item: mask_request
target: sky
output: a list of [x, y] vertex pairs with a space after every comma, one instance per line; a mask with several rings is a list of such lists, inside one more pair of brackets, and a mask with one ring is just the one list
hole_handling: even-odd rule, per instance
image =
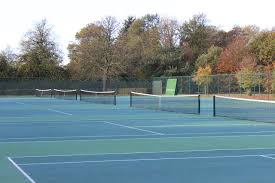
[[15, 50], [19, 49], [19, 44], [25, 33], [33, 28], [34, 24], [46, 18], [53, 30], [60, 47], [64, 54], [64, 64], [68, 63], [67, 52], [67, 45], [74, 40], [75, 33], [89, 23], [100, 20], [106, 16], [115, 16], [119, 21], [123, 21], [128, 16], [140, 17], [148, 13], [157, 14], [164, 17], [168, 17], [176, 19], [180, 22], [186, 21], [196, 14], [202, 13], [206, 14], [209, 24], [217, 26], [221, 29], [228, 31], [236, 25], [244, 26], [247, 25], [256, 25], [263, 29], [270, 29], [275, 26], [275, 0], [134, 0], [136, 1], [128, 0], [1, 0], [0, 7], [0, 50], [4, 50], [8, 46]]

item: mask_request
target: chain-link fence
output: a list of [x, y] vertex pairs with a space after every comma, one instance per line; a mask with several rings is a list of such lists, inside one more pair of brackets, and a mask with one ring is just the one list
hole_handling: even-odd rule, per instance
[[[275, 99], [275, 73], [256, 73], [254, 74], [247, 75], [235, 74], [225, 74], [204, 76], [194, 79], [194, 76], [184, 76], [162, 77], [155, 77], [151, 80], [108, 80], [106, 84], [106, 90], [116, 90], [119, 95], [128, 95], [130, 91], [133, 91], [147, 93], [152, 93], [153, 81], [162, 81], [162, 91], [158, 93], [165, 93], [167, 79], [177, 79], [177, 85], [176, 94], [195, 94], [210, 95], [214, 94], [236, 96], [245, 96], [260, 99]], [[102, 81], [98, 81], [60, 80], [55, 80], [31, 78], [26, 79], [12, 78], [2, 78], [0, 81], [0, 95], [34, 95], [34, 91], [36, 88], [41, 89], [81, 89], [98, 91], [102, 91], [103, 87]]]
[[[221, 95], [238, 96], [245, 96], [249, 98], [266, 99], [275, 99], [275, 73], [255, 73], [253, 74], [224, 74], [204, 76], [195, 79], [194, 76], [184, 76], [162, 77], [156, 77], [152, 79], [157, 81], [162, 80], [162, 85], [166, 86], [167, 79], [177, 79], [177, 94], [195, 94], [210, 95], [217, 94]], [[165, 86], [163, 90], [164, 93]], [[200, 82], [197, 81], [200, 80]]]
[[[96, 81], [92, 80], [88, 81], [70, 80], [54, 80], [44, 79], [30, 78], [26, 79], [26, 78], [22, 79], [18, 78], [2, 78], [0, 81], [0, 95], [34, 95], [36, 89], [81, 89], [98, 91], [102, 91], [103, 87], [103, 81]], [[137, 80], [126, 81], [116, 80], [108, 80], [106, 84], [106, 90], [110, 91], [111, 90], [115, 90], [120, 95], [128, 95], [132, 91], [143, 92], [148, 93], [152, 92], [152, 80], [141, 80], [143, 81]]]

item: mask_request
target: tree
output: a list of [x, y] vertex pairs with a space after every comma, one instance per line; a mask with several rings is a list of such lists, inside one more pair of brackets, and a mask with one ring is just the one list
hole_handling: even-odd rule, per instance
[[226, 38], [226, 45], [230, 44], [232, 42], [236, 39], [240, 37], [242, 37], [243, 33], [242, 28], [240, 26], [236, 26], [234, 27], [229, 31], [228, 31], [225, 40]]
[[133, 77], [139, 79], [143, 79], [148, 78], [155, 75], [159, 71], [160, 61], [160, 39], [159, 28], [158, 30], [160, 19], [158, 15], [151, 15], [149, 14], [135, 20], [128, 29], [128, 31], [122, 34], [120, 30], [120, 34], [118, 37], [117, 43], [119, 43], [120, 53], [121, 51], [126, 59], [127, 63], [124, 64], [127, 65], [127, 77], [131, 78]]
[[265, 66], [272, 67], [273, 63], [275, 63], [275, 32], [264, 32], [259, 35], [252, 41], [250, 42], [249, 47], [251, 51], [251, 52], [255, 54], [259, 65]]
[[238, 37], [230, 43], [223, 51], [220, 55], [218, 60], [217, 67], [216, 66], [217, 73], [235, 73], [240, 70], [240, 64], [245, 56], [249, 54], [248, 48], [246, 46], [246, 41], [240, 37]]
[[6, 50], [1, 51], [0, 56], [0, 78], [15, 77], [16, 72], [15, 71], [15, 67], [14, 65], [17, 58], [17, 56], [10, 48], [4, 49]]
[[207, 20], [205, 15], [204, 14], [200, 14], [198, 15], [194, 15], [192, 19], [187, 22], [184, 23], [181, 27], [181, 45], [184, 45], [190, 47], [193, 53], [195, 59], [200, 55], [205, 52], [206, 52], [209, 46], [207, 38], [208, 38], [207, 25]]
[[118, 40], [119, 41], [121, 50], [125, 50], [124, 52], [124, 56], [127, 60], [127, 75], [126, 77], [132, 78], [132, 77], [136, 78], [141, 79], [145, 78], [145, 74], [143, 69], [145, 66], [144, 59], [143, 54], [144, 56], [143, 31], [143, 21], [140, 19], [136, 19], [131, 25], [126, 33], [119, 35]]
[[271, 86], [272, 90], [273, 96], [275, 96], [275, 63], [273, 63], [272, 77], [272, 88]]
[[193, 80], [198, 86], [203, 87], [204, 87], [204, 93], [207, 94], [208, 94], [209, 88], [209, 86], [212, 81], [211, 76], [210, 78], [211, 74], [211, 67], [209, 66], [205, 66], [207, 67], [202, 68], [204, 67], [199, 67], [197, 71], [193, 77]]
[[19, 56], [19, 69], [18, 71], [20, 76], [27, 77], [38, 77], [57, 78], [61, 78], [63, 77], [61, 73], [59, 73], [59, 66], [62, 62], [62, 55], [54, 38], [52, 32], [52, 28], [48, 26], [47, 22], [45, 19], [35, 25], [34, 29], [26, 33], [21, 43], [21, 53]]
[[135, 17], [131, 16], [129, 16], [129, 18], [128, 16], [126, 20], [124, 20], [123, 26], [120, 31], [122, 33], [126, 33], [136, 19]]
[[261, 67], [264, 76], [262, 80], [263, 80], [262, 83], [265, 90], [265, 92], [270, 93], [271, 93], [275, 94], [275, 65], [275, 61], [272, 65], [268, 66]]
[[173, 19], [166, 18], [162, 18], [160, 22], [159, 28], [160, 38], [160, 42], [162, 46], [162, 47], [167, 48], [176, 48], [179, 44], [179, 25], [177, 21]]
[[207, 45], [208, 49], [213, 46], [218, 47], [225, 48], [227, 45], [227, 39], [226, 41], [227, 36], [227, 32], [223, 31], [224, 30], [219, 30], [217, 27], [209, 25], [209, 26], [206, 27], [207, 39], [205, 40], [209, 43]]
[[240, 38], [241, 38], [247, 42], [249, 42], [259, 33], [260, 29], [260, 28], [254, 25], [249, 25], [244, 27], [236, 26], [234, 27], [229, 31], [225, 34], [225, 37], [223, 37], [223, 42], [224, 40], [225, 46], [226, 46], [235, 40], [235, 39]]
[[160, 16], [157, 14], [146, 14], [146, 15], [141, 18], [141, 19], [143, 23], [143, 27], [142, 27], [145, 32], [149, 30], [154, 29], [158, 27], [160, 22]]
[[205, 54], [200, 55], [196, 61], [196, 67], [197, 69], [201, 67], [205, 67], [209, 65], [213, 73], [214, 72], [215, 74], [215, 68], [218, 61], [218, 59], [222, 51], [222, 48], [213, 46], [209, 48], [207, 53]]
[[5, 54], [1, 53], [0, 56], [0, 76], [1, 78], [5, 78], [8, 77], [8, 62]]
[[159, 28], [160, 40], [160, 52], [159, 73], [157, 74], [162, 75], [170, 76], [175, 75], [181, 75], [182, 70], [182, 55], [181, 50], [179, 46], [179, 25], [177, 21], [173, 19], [166, 18], [162, 18], [160, 22]]
[[91, 79], [102, 79], [103, 83], [103, 90], [106, 90], [106, 83], [107, 79], [113, 76], [117, 76], [125, 69], [125, 64], [121, 62], [123, 60], [120, 55], [116, 55], [116, 38], [119, 25], [117, 21], [114, 17], [105, 17], [100, 21], [93, 23], [89, 24], [78, 32], [75, 37], [76, 39], [75, 43], [70, 44], [68, 48], [71, 61], [68, 67], [72, 75], [78, 79], [84, 80]]
[[188, 70], [186, 74], [191, 74], [194, 72], [197, 58], [201, 55], [207, 53], [207, 50], [212, 46], [217, 46], [224, 47], [226, 43], [225, 42], [224, 40], [226, 36], [226, 33], [222, 31], [219, 31], [216, 27], [208, 25], [207, 22], [208, 22], [205, 15], [204, 14], [200, 14], [198, 15], [194, 15], [192, 19], [182, 25], [181, 28], [180, 44], [183, 51], [183, 60], [186, 64], [188, 68]]
[[244, 57], [240, 65], [240, 69], [236, 74], [238, 82], [242, 89], [244, 89], [249, 96], [253, 95], [252, 94], [252, 88], [254, 87], [261, 82], [261, 77], [260, 79], [258, 72], [257, 74], [257, 69], [256, 58], [251, 55], [248, 55]]

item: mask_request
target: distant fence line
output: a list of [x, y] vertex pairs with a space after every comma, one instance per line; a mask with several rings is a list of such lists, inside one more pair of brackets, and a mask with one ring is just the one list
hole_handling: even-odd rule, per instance
[[154, 77], [153, 80], [161, 80], [163, 85], [165, 87], [167, 79], [174, 78], [178, 79], [177, 88], [177, 94], [198, 94], [211, 95], [215, 94], [228, 95], [235, 95], [260, 96], [266, 97], [273, 96], [274, 98], [275, 92], [275, 74], [269, 73], [270, 74], [264, 73], [255, 73], [253, 74], [224, 74], [204, 76], [198, 79], [200, 82], [194, 79], [194, 76], [182, 76], [160, 77]]
[[[275, 74], [257, 73], [247, 75], [243, 74], [224, 74], [204, 76], [199, 78], [200, 82], [194, 79], [194, 76], [182, 76], [160, 77], [155, 77], [149, 80], [108, 80], [106, 84], [106, 90], [116, 90], [121, 95], [128, 95], [130, 91], [135, 91], [148, 93], [152, 93], [152, 85], [153, 81], [162, 81], [162, 93], [164, 93], [167, 79], [172, 78], [177, 78], [177, 94], [199, 94], [210, 95], [214, 94], [229, 95], [237, 95], [260, 96], [275, 96]], [[69, 80], [55, 80], [36, 78], [0, 78], [0, 95], [20, 95], [33, 94], [35, 88], [44, 89], [52, 88], [63, 89], [85, 89], [89, 90], [102, 91], [102, 81], [88, 80], [89, 81]]]
[[[41, 89], [55, 89], [53, 88], [62, 89], [84, 89], [89, 90], [102, 91], [103, 86], [102, 81], [88, 80], [89, 81], [69, 80], [53, 80], [37, 78], [27, 78], [23, 79], [11, 78], [2, 78], [0, 81], [0, 95], [33, 95], [36, 88]], [[151, 92], [152, 84], [152, 80], [138, 80], [128, 81], [112, 80], [108, 80], [106, 84], [107, 84], [106, 90], [117, 90], [118, 94], [125, 95], [129, 94], [130, 91]]]

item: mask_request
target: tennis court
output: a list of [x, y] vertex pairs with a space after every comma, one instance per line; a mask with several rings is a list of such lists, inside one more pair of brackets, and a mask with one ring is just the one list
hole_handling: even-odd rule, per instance
[[117, 105], [95, 104], [73, 100], [62, 100], [45, 98], [25, 97], [18, 98], [10, 97], [0, 98], [0, 180], [4, 183], [78, 183], [82, 182], [109, 183], [180, 183], [184, 182], [193, 183], [211, 183], [215, 182], [224, 183], [274, 183], [275, 177], [275, 123], [266, 123], [220, 117], [212, 117], [212, 98], [201, 98], [201, 114], [186, 114], [129, 107], [129, 97], [119, 96], [117, 100]]

